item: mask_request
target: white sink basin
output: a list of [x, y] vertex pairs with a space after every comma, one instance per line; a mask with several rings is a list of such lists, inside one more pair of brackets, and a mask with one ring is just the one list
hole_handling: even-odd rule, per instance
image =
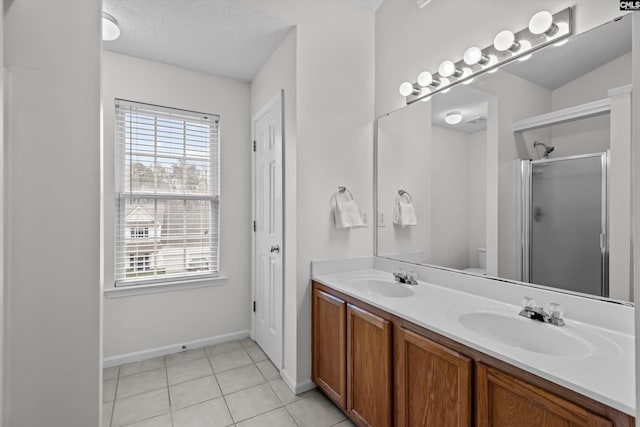
[[595, 348], [588, 341], [572, 333], [564, 326], [560, 327], [547, 324], [534, 320], [525, 318], [517, 315], [508, 315], [495, 312], [481, 311], [462, 314], [458, 317], [458, 321], [466, 328], [486, 338], [531, 352], [552, 356], [572, 358], [584, 358], [593, 354]]
[[405, 286], [395, 281], [378, 279], [359, 279], [354, 281], [361, 285], [365, 286], [369, 294], [387, 297], [399, 298], [408, 297], [414, 295], [413, 291]]

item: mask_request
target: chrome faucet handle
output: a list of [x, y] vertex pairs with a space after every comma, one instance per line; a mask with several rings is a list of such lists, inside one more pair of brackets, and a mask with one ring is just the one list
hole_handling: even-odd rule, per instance
[[418, 280], [418, 276], [417, 272], [411, 271], [410, 270], [407, 274], [406, 280], [406, 284], [413, 285], [417, 285], [418, 283], [417, 278]]
[[530, 297], [526, 297], [526, 296], [521, 300], [521, 304], [524, 310], [528, 309], [532, 310], [536, 308], [537, 305], [534, 299]]
[[564, 315], [563, 309], [561, 304], [557, 303], [551, 302], [548, 307], [549, 323], [558, 326], [562, 326], [565, 324], [563, 318], [563, 313]]

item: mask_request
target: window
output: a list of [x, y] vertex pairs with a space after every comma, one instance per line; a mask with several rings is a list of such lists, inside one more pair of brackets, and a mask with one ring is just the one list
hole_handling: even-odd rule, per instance
[[218, 274], [219, 163], [219, 116], [120, 100], [116, 100], [116, 203], [117, 223], [115, 273], [117, 287], [152, 282], [171, 281]]

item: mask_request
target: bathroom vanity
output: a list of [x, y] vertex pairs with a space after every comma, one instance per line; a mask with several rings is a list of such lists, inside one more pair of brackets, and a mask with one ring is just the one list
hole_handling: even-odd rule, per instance
[[568, 319], [565, 327], [554, 326], [517, 316], [519, 307], [479, 295], [468, 294], [458, 289], [438, 286], [422, 281], [414, 286], [395, 283], [391, 273], [372, 269], [324, 273], [314, 270], [312, 287], [313, 337], [313, 380], [357, 425], [366, 426], [633, 426], [633, 336]]

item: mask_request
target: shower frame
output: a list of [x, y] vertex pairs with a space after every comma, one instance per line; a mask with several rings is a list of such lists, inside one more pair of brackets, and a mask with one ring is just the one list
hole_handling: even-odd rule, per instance
[[520, 259], [521, 281], [531, 284], [531, 237], [533, 224], [531, 218], [532, 196], [532, 166], [535, 164], [548, 163], [586, 158], [599, 157], [601, 161], [602, 175], [601, 184], [601, 192], [602, 196], [601, 207], [600, 255], [601, 261], [601, 296], [609, 297], [609, 211], [608, 207], [610, 156], [610, 150], [604, 152], [534, 160], [519, 160], [519, 167], [519, 197], [520, 249], [521, 255]]

